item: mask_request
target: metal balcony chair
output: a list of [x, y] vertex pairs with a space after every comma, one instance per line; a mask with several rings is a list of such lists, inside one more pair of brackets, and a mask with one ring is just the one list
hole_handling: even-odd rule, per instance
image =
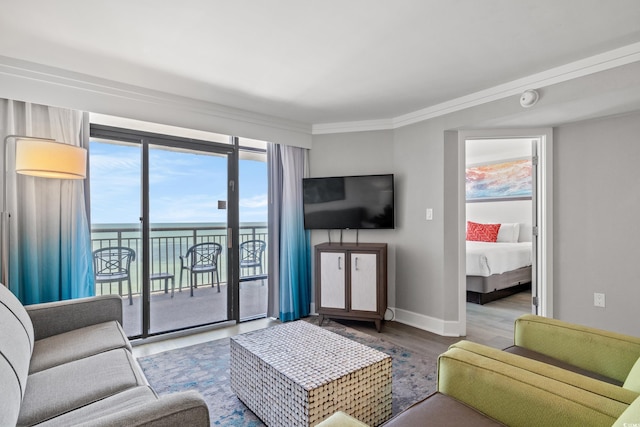
[[185, 255], [180, 257], [181, 264], [180, 273], [180, 280], [179, 291], [181, 291], [183, 278], [183, 271], [187, 269], [190, 273], [189, 277], [190, 295], [193, 296], [193, 288], [197, 286], [197, 274], [202, 273], [211, 273], [211, 286], [214, 287], [213, 274], [215, 271], [218, 292], [220, 292], [220, 286], [218, 266], [218, 258], [222, 251], [222, 247], [219, 243], [207, 242], [196, 244], [190, 247]]
[[[255, 276], [257, 271], [259, 271], [259, 275], [263, 275], [263, 260], [266, 247], [266, 242], [259, 240], [249, 240], [241, 243], [239, 248], [240, 252], [240, 267], [241, 271], [248, 268], [253, 268], [253, 275]], [[262, 283], [264, 286], [264, 279], [262, 279]]]
[[132, 296], [130, 269], [131, 261], [135, 261], [135, 251], [127, 247], [108, 247], [95, 250], [93, 253], [93, 262], [95, 282], [98, 284], [118, 282], [118, 292], [122, 297], [122, 282], [126, 280], [128, 285], [128, 292], [129, 304], [133, 305]]

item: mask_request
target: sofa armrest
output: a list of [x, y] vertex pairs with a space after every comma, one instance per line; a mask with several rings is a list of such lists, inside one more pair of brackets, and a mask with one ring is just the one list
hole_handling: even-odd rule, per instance
[[505, 425], [531, 426], [552, 425], [577, 426], [581, 425], [600, 426], [611, 426], [630, 404], [625, 403], [525, 370], [485, 356], [454, 347], [441, 355], [438, 361], [438, 391], [472, 407]]
[[124, 410], [116, 410], [112, 413], [102, 416], [91, 421], [91, 426], [142, 426], [165, 427], [185, 426], [196, 427], [210, 427], [210, 420], [208, 408], [204, 400], [197, 391], [191, 390], [177, 393], [166, 395], [133, 408], [128, 408]]
[[514, 331], [514, 345], [541, 353], [572, 365], [616, 380], [623, 384], [634, 364], [640, 357], [640, 338], [534, 315], [525, 315], [516, 319]]
[[32, 321], [36, 340], [92, 325], [115, 320], [122, 324], [122, 299], [116, 295], [105, 295], [101, 296], [83, 298], [29, 305], [25, 307]]

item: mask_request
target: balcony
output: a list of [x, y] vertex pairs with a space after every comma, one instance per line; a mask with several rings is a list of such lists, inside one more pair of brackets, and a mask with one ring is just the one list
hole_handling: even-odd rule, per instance
[[[194, 289], [194, 297], [189, 296], [189, 271], [183, 273], [182, 291], [180, 293], [180, 255], [184, 255], [191, 246], [198, 243], [213, 242], [220, 244], [223, 248], [227, 248], [227, 227], [220, 224], [158, 224], [150, 228], [150, 277], [161, 277], [151, 281], [151, 309], [150, 332], [153, 333], [179, 329], [227, 320], [227, 291], [228, 287], [227, 254], [224, 249], [218, 260], [221, 293], [209, 282], [210, 274], [198, 274], [198, 288]], [[123, 297], [123, 320], [125, 332], [130, 336], [140, 335], [142, 331], [141, 297], [142, 285], [142, 266], [140, 258], [142, 251], [141, 231], [136, 224], [109, 224], [92, 227], [92, 250], [109, 247], [125, 247], [133, 249], [136, 255], [130, 269], [133, 304], [129, 304], [127, 282], [117, 282], [96, 284], [96, 295], [119, 294]], [[258, 269], [241, 269], [240, 304], [240, 316], [243, 320], [266, 316], [267, 253], [264, 254], [262, 275]], [[266, 223], [245, 223], [240, 226], [240, 242], [252, 240], [268, 241], [267, 227]], [[172, 296], [172, 278], [176, 290]]]

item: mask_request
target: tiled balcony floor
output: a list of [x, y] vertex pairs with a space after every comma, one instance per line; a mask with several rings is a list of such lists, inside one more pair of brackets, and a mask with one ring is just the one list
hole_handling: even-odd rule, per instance
[[[209, 284], [199, 284], [198, 288], [194, 289], [194, 297], [190, 296], [189, 288], [184, 286], [181, 293], [176, 286], [173, 299], [171, 296], [171, 290], [169, 282], [169, 291], [166, 295], [162, 289], [160, 282], [155, 282], [151, 300], [151, 317], [150, 334], [174, 330], [227, 320], [227, 288], [226, 283], [220, 283], [220, 292]], [[267, 290], [266, 279], [263, 287], [261, 280], [241, 282], [240, 289], [240, 318], [251, 318], [266, 315], [267, 303]], [[142, 329], [141, 300], [139, 296], [133, 296], [133, 305], [129, 305], [126, 295], [123, 299], [123, 327], [128, 336], [140, 335]]]

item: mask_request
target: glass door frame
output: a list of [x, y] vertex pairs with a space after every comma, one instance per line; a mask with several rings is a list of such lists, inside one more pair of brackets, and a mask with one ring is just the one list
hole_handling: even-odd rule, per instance
[[150, 264], [151, 250], [150, 246], [151, 226], [149, 219], [149, 145], [180, 148], [208, 153], [221, 154], [227, 156], [227, 264], [228, 280], [227, 305], [227, 321], [208, 323], [201, 325], [195, 325], [191, 327], [199, 327], [227, 322], [239, 322], [239, 266], [238, 257], [239, 225], [238, 174], [238, 137], [230, 137], [229, 144], [146, 132], [95, 124], [91, 124], [90, 131], [90, 137], [140, 144], [141, 154], [141, 207], [140, 214], [142, 250], [142, 330], [141, 335], [130, 338], [145, 338], [186, 329], [184, 328], [154, 333], [149, 333], [151, 318], [151, 295]]

